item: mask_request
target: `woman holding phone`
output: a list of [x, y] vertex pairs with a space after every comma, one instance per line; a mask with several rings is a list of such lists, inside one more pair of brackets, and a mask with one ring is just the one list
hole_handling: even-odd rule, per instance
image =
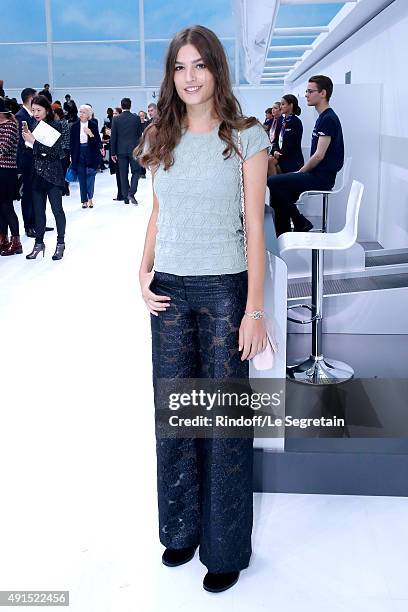
[[[46, 204], [48, 196], [57, 227], [57, 245], [52, 260], [61, 260], [65, 250], [65, 239], [66, 219], [62, 204], [62, 192], [65, 186], [65, 179], [61, 160], [63, 156], [62, 141], [61, 135], [52, 146], [47, 146], [38, 141], [28, 128], [23, 127], [22, 136], [25, 142], [32, 145], [34, 162], [33, 199], [35, 222], [35, 243], [32, 251], [25, 259], [35, 259], [39, 253], [45, 254], [44, 236], [46, 225]], [[33, 98], [31, 107], [34, 118], [37, 122], [33, 129], [42, 121], [52, 128], [61, 133], [60, 123], [54, 120], [54, 113], [50, 103], [45, 96], [40, 95]]]
[[[269, 139], [262, 125], [253, 117], [245, 117], [232, 91], [228, 64], [222, 44], [213, 32], [202, 26], [193, 26], [183, 30], [174, 37], [167, 52], [165, 74], [160, 92], [157, 121], [148, 127], [136, 152], [141, 163], [151, 169], [153, 177], [153, 209], [148, 226], [139, 276], [142, 296], [151, 315], [153, 365], [156, 411], [159, 407], [158, 385], [161, 379], [196, 378], [213, 379], [248, 378], [249, 359], [265, 348], [267, 340], [263, 314], [263, 292], [265, 261], [263, 222]], [[247, 567], [251, 556], [253, 438], [247, 438], [159, 438], [156, 433], [160, 541], [166, 547], [161, 560], [168, 567], [188, 563], [199, 546], [199, 557], [208, 570], [203, 583], [204, 589], [213, 592], [224, 591], [237, 582], [241, 570]], [[245, 197], [247, 249], [246, 265], [241, 208], [240, 169], [242, 163]]]

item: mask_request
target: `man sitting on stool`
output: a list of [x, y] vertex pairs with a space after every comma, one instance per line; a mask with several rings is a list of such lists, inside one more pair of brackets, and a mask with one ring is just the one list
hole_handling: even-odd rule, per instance
[[329, 105], [329, 101], [333, 91], [333, 83], [329, 77], [321, 75], [310, 77], [306, 94], [306, 98], [308, 106], [314, 106], [319, 114], [313, 131], [310, 158], [298, 172], [282, 174], [269, 177], [267, 182], [270, 190], [270, 201], [275, 213], [275, 224], [277, 236], [285, 232], [291, 231], [290, 219], [292, 219], [295, 231], [308, 231], [313, 228], [312, 223], [298, 211], [296, 203], [301, 193], [311, 190], [331, 190], [334, 186], [337, 172], [343, 167], [344, 159], [344, 146], [342, 128], [339, 118]]

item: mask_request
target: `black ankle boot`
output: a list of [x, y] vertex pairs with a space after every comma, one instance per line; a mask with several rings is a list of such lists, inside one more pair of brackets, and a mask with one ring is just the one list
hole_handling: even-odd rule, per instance
[[172, 567], [184, 564], [193, 558], [195, 553], [195, 547], [187, 547], [189, 548], [176, 549], [166, 548], [162, 556], [162, 562], [167, 566]]
[[238, 580], [240, 572], [235, 570], [234, 572], [222, 573], [214, 573], [208, 572], [204, 578], [203, 583], [203, 588], [207, 591], [215, 593], [221, 592], [226, 590], [233, 586]]
[[56, 249], [53, 256], [52, 257], [53, 260], [58, 260], [62, 259], [64, 252], [65, 248], [65, 244], [63, 243], [57, 243], [56, 248]]
[[26, 259], [35, 259], [40, 252], [42, 251], [44, 258], [45, 250], [45, 244], [43, 243], [35, 243], [32, 251], [30, 254], [26, 255]]

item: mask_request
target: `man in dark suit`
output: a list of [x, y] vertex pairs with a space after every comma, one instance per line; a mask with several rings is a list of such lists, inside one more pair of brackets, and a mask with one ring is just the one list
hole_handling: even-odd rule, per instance
[[[122, 113], [113, 119], [112, 124], [110, 147], [112, 160], [118, 163], [122, 192], [125, 204], [129, 204], [129, 199], [133, 204], [137, 205], [137, 201], [135, 197], [141, 172], [141, 168], [139, 164], [133, 157], [133, 151], [139, 142], [142, 132], [142, 126], [139, 116], [130, 112], [131, 102], [130, 98], [122, 98], [121, 103]], [[129, 164], [131, 171], [131, 180], [130, 187], [128, 178]]]
[[34, 172], [33, 149], [26, 147], [21, 134], [22, 130], [22, 121], [26, 122], [29, 130], [32, 131], [36, 123], [31, 111], [32, 100], [36, 95], [36, 90], [32, 88], [25, 88], [21, 94], [23, 105], [16, 115], [19, 125], [19, 138], [17, 154], [17, 159], [18, 173], [22, 175], [22, 191], [21, 207], [26, 235], [29, 237], [35, 237], [35, 226], [32, 196], [32, 184]]
[[50, 90], [49, 92], [50, 85], [46, 83], [45, 85], [44, 83], [44, 89], [38, 93], [41, 95], [45, 96], [49, 101], [51, 105], [52, 102], [52, 96]]

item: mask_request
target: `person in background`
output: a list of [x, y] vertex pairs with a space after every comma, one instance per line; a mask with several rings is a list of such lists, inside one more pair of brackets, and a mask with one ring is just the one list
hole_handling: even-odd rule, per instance
[[[272, 144], [279, 136], [279, 134], [282, 124], [283, 120], [281, 106], [281, 102], [277, 101], [271, 106], [273, 119], [269, 131], [269, 138]], [[275, 162], [272, 152], [268, 157], [268, 176], [276, 174], [275, 169]]]
[[157, 105], [154, 103], [150, 103], [148, 106], [149, 123], [156, 121], [156, 120], [158, 117]]
[[4, 83], [4, 82], [1, 78], [0, 81], [0, 96], [1, 98], [5, 98]]
[[66, 114], [66, 117], [69, 123], [73, 123], [78, 120], [78, 110], [75, 102], [68, 93], [65, 96], [65, 101], [63, 107], [64, 110]]
[[101, 139], [104, 152], [103, 159], [103, 163], [105, 167], [110, 167], [110, 143], [111, 129], [107, 126], [105, 122], [101, 130]]
[[[16, 191], [17, 177], [17, 149], [19, 137], [18, 130], [18, 123], [11, 111], [6, 105], [4, 98], [0, 98], [0, 252], [1, 256], [6, 256], [23, 253], [19, 232], [19, 222], [13, 206], [13, 199]], [[8, 227], [10, 227], [11, 239], [9, 243], [8, 236]]]
[[21, 209], [24, 224], [25, 232], [28, 237], [35, 237], [35, 224], [32, 189], [32, 183], [34, 175], [34, 169], [33, 150], [25, 145], [22, 135], [22, 126], [24, 121], [27, 125], [28, 129], [32, 131], [36, 124], [31, 108], [33, 98], [36, 96], [36, 90], [32, 88], [24, 88], [21, 93], [21, 98], [23, 103], [22, 107], [16, 114], [16, 118], [19, 124], [19, 138], [17, 156], [17, 161], [18, 173], [21, 174], [22, 186]]
[[[117, 191], [117, 196], [112, 199], [115, 201], [123, 201], [124, 199], [122, 192], [120, 175], [119, 166], [117, 162], [112, 159], [111, 151], [110, 149], [109, 167], [111, 176], [112, 174], [116, 174]], [[113, 117], [112, 119], [118, 116], [122, 113], [122, 107], [115, 107], [113, 110]]]
[[21, 109], [21, 105], [18, 103], [16, 98], [15, 97], [11, 98], [9, 98], [6, 96], [5, 98], [6, 102], [13, 114], [14, 115], [16, 115], [19, 110]]
[[149, 124], [149, 122], [146, 115], [145, 111], [141, 110], [138, 113], [139, 118], [140, 118], [142, 128], [142, 132]]
[[267, 131], [265, 132], [269, 132], [273, 119], [272, 108], [270, 107], [265, 110], [265, 112], [264, 129]]
[[[141, 167], [138, 162], [133, 156], [133, 151], [139, 142], [142, 132], [141, 122], [139, 116], [130, 112], [131, 106], [131, 99], [126, 97], [121, 100], [122, 113], [113, 120], [110, 146], [113, 160], [118, 162], [122, 188], [122, 193], [124, 197], [124, 203], [129, 205], [129, 201], [136, 205], [138, 204], [135, 195], [137, 190]], [[129, 187], [128, 173], [129, 171], [129, 164], [131, 171], [131, 182]]]
[[50, 90], [50, 86], [47, 82], [45, 85], [44, 83], [44, 89], [38, 93], [40, 94], [38, 95], [42, 95], [46, 97], [50, 103], [51, 105], [52, 101], [52, 96]]
[[107, 116], [105, 120], [104, 121], [104, 126], [108, 127], [110, 129], [112, 125], [113, 113], [113, 109], [110, 107], [108, 107], [107, 110]]
[[[104, 156], [105, 158], [105, 151], [102, 145], [102, 139], [101, 142], [101, 154], [100, 161], [99, 165], [97, 169], [99, 172], [103, 172], [105, 169]], [[96, 124], [98, 131], [99, 129], [99, 122], [95, 115], [92, 105], [90, 103], [86, 103], [85, 107], [86, 106], [89, 106], [92, 112], [91, 118]], [[91, 204], [90, 208], [94, 207]]]
[[85, 106], [88, 106], [91, 110], [91, 118], [96, 124], [99, 130], [99, 122], [95, 115], [92, 105], [90, 103], [86, 103]]
[[[61, 128], [62, 134], [62, 149], [63, 151], [62, 164], [64, 179], [70, 163], [70, 129], [69, 124], [67, 120], [61, 107], [58, 107], [53, 110], [54, 114], [54, 120], [59, 122]], [[69, 184], [66, 180], [65, 182], [65, 186], [63, 190], [63, 196], [70, 196]]]
[[305, 96], [308, 106], [313, 106], [319, 114], [313, 131], [310, 155], [309, 159], [298, 171], [269, 177], [267, 182], [270, 190], [271, 204], [275, 212], [275, 224], [277, 235], [291, 230], [290, 220], [292, 219], [295, 231], [310, 231], [314, 225], [303, 215], [299, 211], [296, 204], [300, 194], [305, 191], [314, 190], [331, 190], [335, 183], [336, 175], [342, 168], [344, 161], [344, 145], [342, 129], [339, 118], [330, 106], [329, 102], [333, 91], [333, 81], [325, 75], [315, 75], [309, 79]]
[[301, 110], [296, 96], [289, 94], [283, 96], [281, 102], [281, 108], [283, 115], [283, 121], [278, 135], [274, 137], [272, 144], [272, 155], [268, 167], [271, 171], [271, 175], [281, 173], [296, 172], [303, 166], [304, 161], [301, 144], [302, 144], [303, 126], [299, 117]]
[[[65, 248], [65, 239], [66, 219], [62, 204], [62, 191], [64, 187], [64, 178], [61, 160], [63, 153], [61, 135], [51, 147], [45, 145], [36, 140], [31, 131], [23, 127], [22, 134], [24, 140], [33, 146], [34, 169], [33, 188], [33, 197], [35, 216], [35, 243], [32, 251], [25, 259], [35, 259], [40, 252], [45, 253], [44, 235], [46, 224], [46, 204], [48, 196], [57, 227], [57, 244], [52, 260], [62, 260]], [[32, 108], [33, 115], [36, 122], [43, 121], [56, 130], [61, 134], [61, 128], [60, 123], [54, 120], [54, 114], [49, 101], [45, 96], [40, 95], [33, 98]]]
[[[142, 133], [143, 133], [145, 129], [150, 123], [145, 112], [146, 111], [140, 110], [138, 114], [141, 121]], [[140, 178], [142, 179], [146, 179], [146, 168], [142, 167], [141, 166], [140, 174]]]
[[282, 116], [281, 102], [278, 101], [273, 104], [272, 109], [272, 115], [273, 119], [270, 128], [269, 132], [269, 136], [271, 143], [273, 142], [278, 135], [278, 131], [279, 131], [283, 121]]
[[92, 108], [88, 105], [81, 105], [79, 109], [79, 120], [72, 125], [70, 135], [70, 151], [72, 168], [78, 173], [82, 208], [93, 208], [93, 201], [95, 178], [96, 172], [100, 166], [103, 153], [102, 144], [97, 125], [92, 118], [93, 113]]

